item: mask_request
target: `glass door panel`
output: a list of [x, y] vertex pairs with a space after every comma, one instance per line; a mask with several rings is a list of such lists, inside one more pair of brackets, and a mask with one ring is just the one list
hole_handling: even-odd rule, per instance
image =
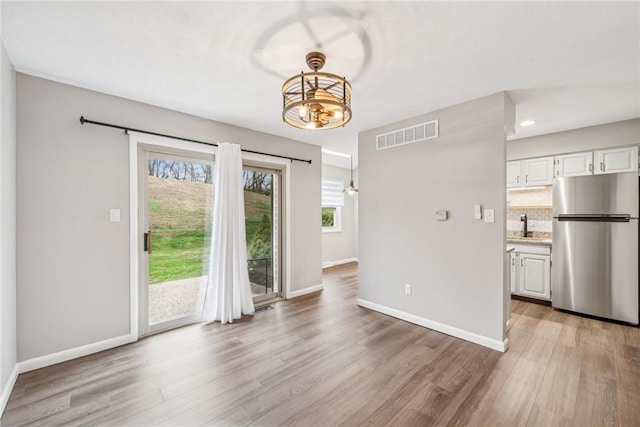
[[147, 162], [146, 193], [147, 238], [148, 316], [148, 331], [152, 332], [199, 321], [208, 277], [213, 201], [213, 164], [202, 160], [156, 153], [149, 153]]
[[278, 254], [279, 244], [279, 171], [256, 168], [245, 166], [243, 173], [245, 209], [245, 218], [248, 268], [254, 302], [259, 302], [279, 296], [280, 292], [279, 281]]

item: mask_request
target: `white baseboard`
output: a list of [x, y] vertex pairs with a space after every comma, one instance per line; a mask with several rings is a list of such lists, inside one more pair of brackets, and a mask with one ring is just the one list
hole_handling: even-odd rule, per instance
[[287, 299], [295, 298], [298, 297], [323, 290], [323, 284], [318, 284], [320, 285], [317, 285], [306, 288], [300, 290], [290, 291], [286, 296]]
[[132, 335], [128, 334], [117, 337], [86, 345], [43, 356], [23, 361], [18, 363], [18, 369], [20, 373], [27, 372], [73, 359], [85, 356], [133, 342], [138, 340]]
[[18, 364], [15, 364], [13, 369], [7, 381], [2, 390], [2, 394], [0, 396], [0, 415], [1, 417], [10, 397], [12, 391], [14, 387], [19, 373], [19, 369]]
[[327, 268], [335, 266], [354, 262], [358, 262], [358, 258], [346, 258], [348, 259], [344, 259], [335, 261], [327, 261], [322, 263], [322, 269]]
[[502, 352], [506, 351], [508, 347], [508, 340], [501, 341], [493, 339], [468, 331], [461, 329], [435, 321], [404, 312], [399, 310], [384, 306], [358, 298], [357, 302], [359, 306], [371, 309], [393, 317], [431, 329], [468, 341]]

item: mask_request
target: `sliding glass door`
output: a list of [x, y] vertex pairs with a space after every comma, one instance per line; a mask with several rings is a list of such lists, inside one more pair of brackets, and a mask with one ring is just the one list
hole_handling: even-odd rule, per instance
[[144, 334], [195, 322], [200, 320], [204, 294], [208, 275], [213, 205], [213, 162], [197, 158], [146, 151], [145, 156], [145, 176], [142, 181], [144, 198], [142, 202], [144, 241], [142, 268], [145, 285], [141, 293], [145, 322], [142, 326]]
[[[142, 335], [197, 322], [201, 317], [205, 290], [208, 281], [214, 196], [214, 161], [196, 153], [186, 151], [139, 148], [139, 225], [143, 240], [140, 246], [139, 328]], [[281, 171], [245, 164], [243, 168], [247, 261], [250, 284], [255, 304], [281, 296], [280, 276], [281, 204]]]
[[280, 229], [280, 184], [281, 180], [279, 171], [245, 165], [243, 172], [248, 269], [254, 302], [258, 303], [280, 296], [280, 273], [279, 269]]

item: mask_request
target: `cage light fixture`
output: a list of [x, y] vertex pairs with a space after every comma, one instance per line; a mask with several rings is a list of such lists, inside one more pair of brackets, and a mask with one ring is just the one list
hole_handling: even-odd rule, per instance
[[345, 78], [337, 75], [319, 71], [325, 64], [326, 56], [319, 52], [311, 52], [306, 55], [306, 62], [312, 72], [303, 72], [290, 78], [282, 86], [283, 104], [282, 120], [296, 128], [311, 130], [331, 129], [342, 126], [349, 122], [352, 116], [351, 107], [351, 96], [352, 92], [351, 85]]

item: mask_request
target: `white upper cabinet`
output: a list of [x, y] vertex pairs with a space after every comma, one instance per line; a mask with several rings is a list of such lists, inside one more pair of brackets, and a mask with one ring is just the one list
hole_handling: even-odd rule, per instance
[[518, 161], [512, 161], [507, 163], [507, 188], [548, 185], [552, 185], [553, 175], [553, 157], [546, 157], [542, 158], [537, 158]]
[[541, 158], [522, 160], [522, 170], [524, 174], [524, 186], [532, 186], [551, 185], [553, 182], [553, 157], [545, 157]]
[[593, 174], [593, 152], [584, 152], [582, 153], [575, 153], [557, 156], [555, 156], [555, 177], [568, 177], [588, 175]]
[[554, 177], [570, 177], [597, 174], [605, 174], [631, 172], [639, 173], [638, 145], [628, 147], [573, 153], [548, 157], [534, 158], [507, 162], [506, 171], [507, 188], [552, 185]]
[[507, 179], [507, 188], [514, 187], [521, 187], [520, 178], [520, 174], [521, 170], [520, 161], [513, 161], [507, 163], [506, 175]]
[[632, 146], [634, 147], [629, 147], [605, 150], [601, 150], [595, 151], [595, 174], [603, 174], [627, 172], [638, 172], [638, 146]]

